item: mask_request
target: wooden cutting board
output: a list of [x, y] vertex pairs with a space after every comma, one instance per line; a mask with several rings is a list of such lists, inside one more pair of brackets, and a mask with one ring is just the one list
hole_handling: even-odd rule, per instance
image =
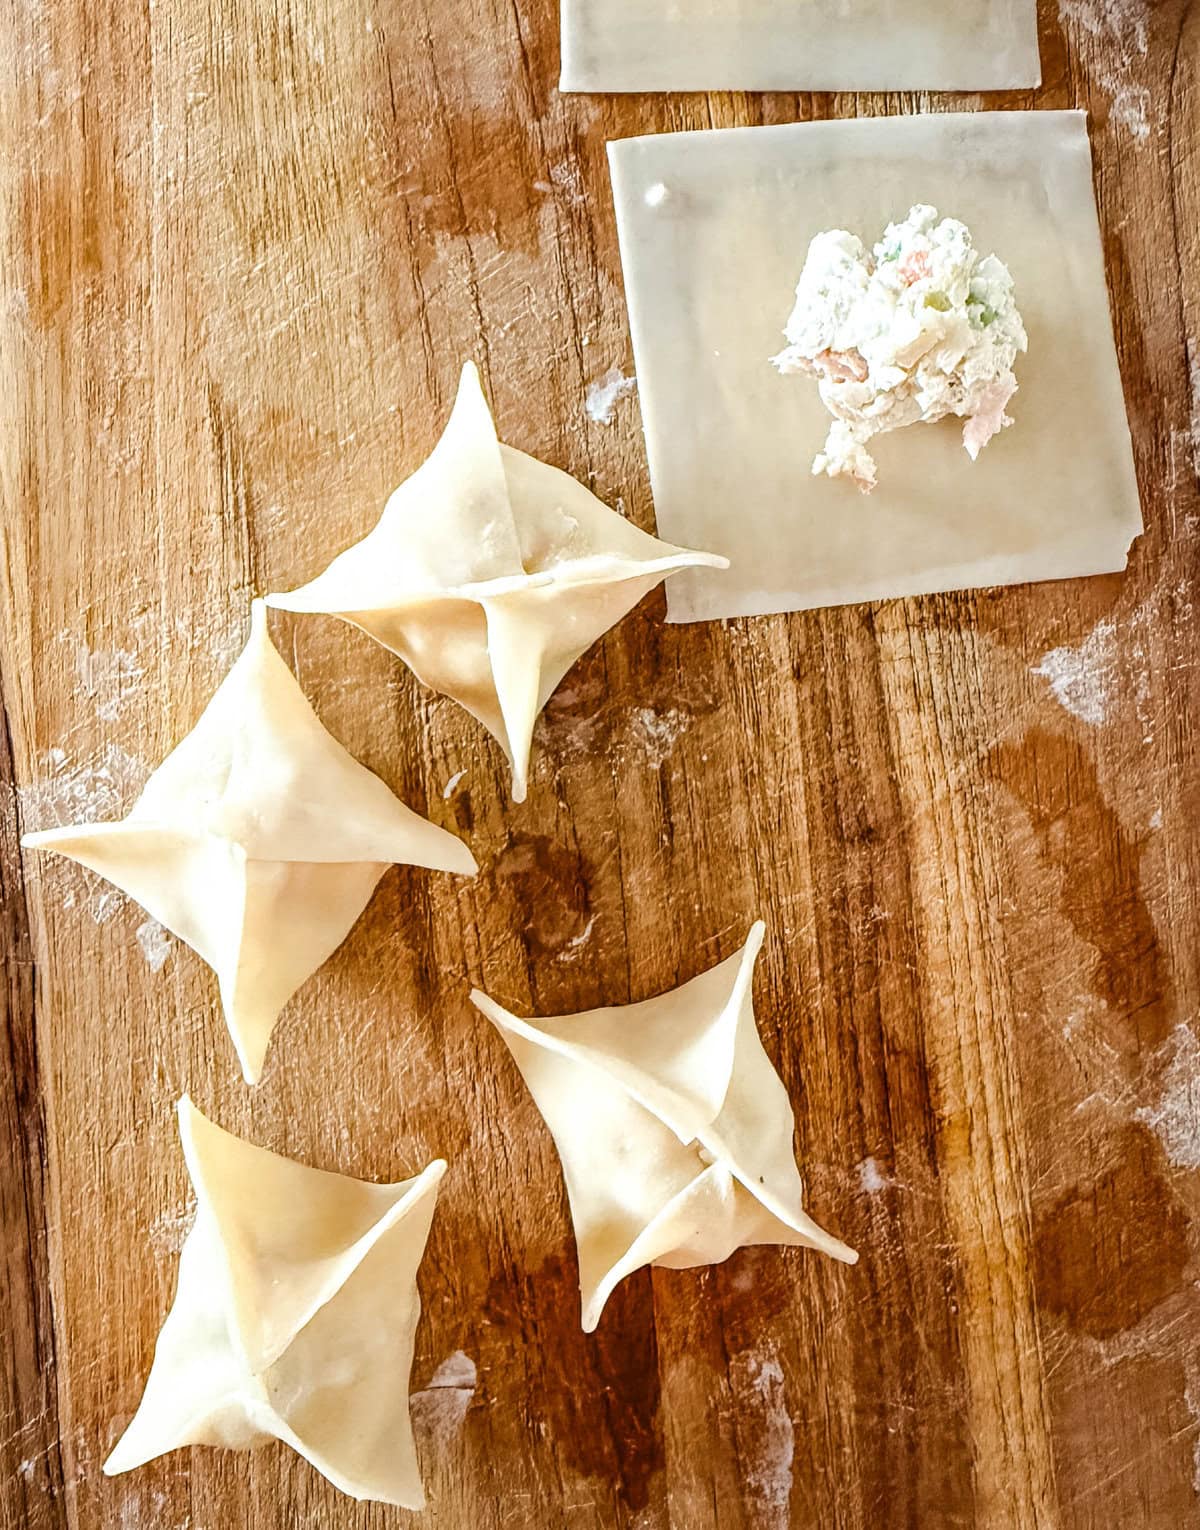
[[[635, 396], [605, 426], [586, 412], [588, 386], [631, 359], [603, 145], [627, 133], [963, 106], [961, 96], [560, 98], [554, 0], [10, 0], [0, 15], [0, 435], [4, 958], [0, 1524], [167, 1530], [407, 1525], [406, 1514], [352, 1503], [288, 1451], [178, 1453], [112, 1482], [99, 1466], [136, 1405], [173, 1287], [189, 1197], [171, 1107], [185, 1089], [223, 1125], [306, 1163], [395, 1180], [440, 1153], [451, 1161], [426, 1263], [413, 1389], [432, 1528], [534, 1530], [1181, 1526], [1200, 1523], [1200, 1040], [1196, 1031], [1200, 804], [1196, 729], [1200, 521], [1200, 8], [1183, 0], [1062, 0], [1042, 5], [1045, 88], [971, 106], [1090, 108], [1108, 266], [1147, 525], [1125, 576], [694, 627], [664, 627], [661, 591], [584, 657], [546, 709], [529, 802], [512, 807], [500, 753], [478, 726], [360, 635], [327, 619], [272, 618], [275, 636], [328, 727], [415, 807], [468, 839], [484, 867], [476, 882], [393, 870], [345, 946], [288, 1008], [257, 1091], [241, 1084], [208, 969], [93, 876], [17, 849], [20, 830], [127, 809], [148, 771], [190, 726], [241, 644], [251, 595], [303, 581], [364, 530], [440, 433], [463, 358], [478, 360], [505, 439], [572, 472], [644, 527], [653, 524]], [[733, 952], [760, 913], [771, 927], [756, 991], [764, 1041], [792, 1092], [812, 1213], [863, 1252], [853, 1270], [795, 1250], [747, 1249], [716, 1269], [638, 1274], [620, 1286], [595, 1337], [581, 1335], [571, 1229], [553, 1146], [500, 1042], [465, 1001], [473, 982], [516, 1010], [563, 1012], [654, 995]]]

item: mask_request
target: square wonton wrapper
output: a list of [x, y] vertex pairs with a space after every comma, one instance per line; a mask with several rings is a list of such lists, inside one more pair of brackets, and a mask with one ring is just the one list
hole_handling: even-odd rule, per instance
[[[729, 556], [731, 571], [685, 570], [668, 588], [668, 620], [683, 622], [1121, 570], [1142, 521], [1111, 323], [1083, 112], [933, 115], [685, 133], [615, 142], [609, 148], [628, 306], [659, 535]], [[1011, 269], [1030, 344], [1015, 366], [1020, 388], [1009, 407], [1016, 423], [991, 441], [973, 464], [961, 444], [962, 421], [918, 424], [872, 440], [880, 486], [865, 497], [846, 479], [814, 478], [810, 467], [832, 421], [811, 378], [779, 375], [773, 366], [811, 237], [823, 229], [847, 228], [872, 246], [887, 225], [921, 201], [969, 225], [980, 253], [995, 252]]]
[[731, 89], [847, 91], [921, 89], [978, 91], [1030, 87], [1041, 83], [1035, 0], [682, 0], [561, 0], [562, 90], [610, 92]]

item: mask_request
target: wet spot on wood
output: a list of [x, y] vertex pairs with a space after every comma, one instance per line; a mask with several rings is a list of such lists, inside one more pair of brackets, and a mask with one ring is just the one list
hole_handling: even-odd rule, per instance
[[475, 814], [470, 787], [463, 785], [458, 787], [448, 799], [449, 805], [448, 812], [456, 831], [460, 836], [469, 834], [475, 828]]
[[594, 648], [580, 660], [557, 691], [551, 696], [537, 722], [535, 733], [535, 748], [551, 755], [557, 771], [568, 761], [605, 752], [610, 744], [612, 718], [603, 671], [603, 655]]
[[409, 220], [426, 237], [448, 236], [453, 239], [482, 235], [490, 236], [503, 251], [519, 250], [531, 256], [538, 255], [540, 238], [537, 211], [543, 200], [535, 186], [537, 166], [521, 136], [512, 134], [510, 120], [504, 115], [489, 119], [473, 110], [469, 117], [449, 109], [449, 103], [439, 105], [438, 125], [447, 153], [443, 166], [431, 175], [411, 175], [405, 203]]
[[1080, 1183], [1035, 1224], [1035, 1280], [1040, 1306], [1063, 1317], [1072, 1328], [1105, 1339], [1134, 1325], [1178, 1288], [1188, 1259], [1188, 1218], [1163, 1175], [1161, 1150], [1148, 1129], [1130, 1124], [1115, 1138], [1111, 1157], [1114, 1165], [1094, 1181]]
[[531, 955], [549, 956], [586, 938], [593, 917], [588, 879], [581, 855], [543, 835], [514, 836], [495, 864], [495, 882], [498, 895], [515, 905], [510, 922], [521, 931]]
[[993, 774], [1018, 797], [1028, 814], [1044, 861], [1061, 874], [1060, 909], [1078, 937], [1094, 949], [1095, 959], [1085, 979], [1125, 1031], [1125, 1042], [1138, 1048], [1159, 1045], [1170, 1030], [1170, 1017], [1164, 999], [1165, 979], [1157, 935], [1141, 888], [1140, 862], [1144, 844], [1129, 837], [1103, 794], [1093, 761], [1081, 744], [1070, 738], [1035, 727], [1019, 744], [1001, 743], [988, 757]]
[[533, 1272], [505, 1270], [491, 1280], [483, 1310], [489, 1324], [509, 1330], [528, 1353], [540, 1356], [541, 1370], [530, 1367], [525, 1405], [531, 1418], [543, 1420], [565, 1466], [596, 1484], [610, 1484], [617, 1500], [630, 1513], [640, 1513], [650, 1505], [656, 1481], [665, 1475], [665, 1443], [657, 1421], [661, 1399], [657, 1346], [647, 1272], [639, 1272], [622, 1282], [611, 1296], [596, 1334], [586, 1336], [581, 1330], [578, 1270], [575, 1261], [552, 1256]]

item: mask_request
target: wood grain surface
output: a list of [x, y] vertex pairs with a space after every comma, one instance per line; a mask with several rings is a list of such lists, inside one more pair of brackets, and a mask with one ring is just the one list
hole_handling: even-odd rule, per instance
[[[584, 410], [588, 385], [631, 357], [603, 145], [636, 132], [964, 106], [962, 96], [560, 97], [555, 0], [4, 0], [0, 7], [1, 878], [5, 1027], [0, 1034], [0, 1525], [171, 1530], [404, 1525], [415, 1517], [343, 1498], [288, 1450], [180, 1452], [114, 1481], [99, 1466], [136, 1405], [173, 1287], [189, 1197], [171, 1106], [185, 1089], [222, 1125], [309, 1163], [394, 1180], [442, 1154], [451, 1162], [424, 1269], [413, 1403], [434, 1528], [535, 1530], [1185, 1526], [1200, 1524], [1200, 990], [1197, 551], [1200, 546], [1200, 6], [1193, 0], [1049, 0], [1041, 7], [1044, 88], [971, 107], [1088, 107], [1116, 325], [1147, 525], [1125, 576], [692, 627], [665, 627], [660, 591], [578, 663], [546, 710], [528, 803], [512, 807], [500, 752], [475, 723], [358, 633], [327, 619], [272, 618], [275, 636], [328, 727], [418, 810], [465, 835], [484, 867], [475, 883], [394, 869], [344, 947], [288, 1007], [257, 1091], [242, 1085], [207, 968], [92, 875], [16, 848], [20, 830], [124, 812], [163, 753], [187, 731], [241, 644], [252, 594], [305, 580], [364, 530], [440, 433], [464, 357], [479, 361], [504, 439], [572, 472], [644, 527], [653, 523], [635, 395], [603, 426]], [[637, 1274], [619, 1287], [594, 1338], [581, 1334], [570, 1222], [553, 1146], [500, 1041], [466, 1003], [472, 982], [515, 1009], [563, 1012], [654, 995], [736, 950], [759, 913], [771, 927], [755, 990], [764, 1040], [792, 1093], [812, 1214], [862, 1251], [853, 1270], [797, 1250], [747, 1249], [715, 1269]], [[436, 1369], [461, 1350], [475, 1385], [429, 1387]]]

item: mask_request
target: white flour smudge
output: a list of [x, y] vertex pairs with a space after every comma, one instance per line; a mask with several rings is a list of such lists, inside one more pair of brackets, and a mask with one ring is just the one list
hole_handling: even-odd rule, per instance
[[1137, 141], [1144, 142], [1149, 139], [1151, 128], [1150, 114], [1151, 98], [1149, 90], [1141, 86], [1122, 86], [1117, 89], [1112, 101], [1111, 116], [1117, 124], [1126, 128]]
[[[212, 658], [214, 678], [221, 679], [240, 654], [247, 639], [245, 607], [222, 605], [195, 607], [175, 618], [175, 638], [194, 654], [203, 654]], [[160, 650], [166, 645], [160, 636]]]
[[590, 938], [596, 922], [596, 916], [592, 914], [583, 930], [564, 945], [555, 955], [557, 959], [570, 959], [572, 954], [579, 952]]
[[652, 768], [660, 768], [671, 754], [677, 741], [690, 726], [691, 719], [677, 708], [671, 708], [660, 714], [650, 708], [634, 709], [631, 718], [631, 738]]
[[550, 167], [549, 176], [553, 191], [561, 196], [569, 206], [584, 206], [587, 200], [587, 193], [580, 166], [576, 161], [565, 160]]
[[1130, 74], [1138, 59], [1148, 52], [1150, 15], [1147, 0], [1059, 0], [1060, 18], [1102, 43], [1106, 54], [1116, 53], [1118, 68], [1098, 67], [1097, 81], [1109, 93], [1111, 100], [1110, 118], [1116, 127], [1125, 129], [1138, 144], [1147, 142], [1155, 123], [1151, 93], [1144, 85], [1130, 83]]
[[1171, 1049], [1171, 1059], [1164, 1075], [1162, 1090], [1157, 1103], [1134, 1111], [1135, 1118], [1147, 1125], [1158, 1135], [1171, 1162], [1185, 1169], [1200, 1169], [1200, 1042], [1188, 1025], [1177, 1026], [1168, 1044]]
[[864, 1193], [874, 1195], [887, 1188], [891, 1182], [881, 1171], [875, 1157], [867, 1157], [859, 1163], [857, 1167], [861, 1189]]
[[1129, 60], [1134, 54], [1145, 55], [1148, 49], [1149, 31], [1149, 14], [1145, 0], [1059, 0], [1059, 11], [1062, 21], [1076, 24], [1093, 37], [1102, 38], [1117, 45], [1124, 59]]
[[1078, 650], [1066, 646], [1050, 650], [1031, 672], [1047, 679], [1054, 697], [1069, 713], [1094, 726], [1098, 726], [1105, 721], [1114, 683], [1116, 664], [1116, 626], [1111, 621], [1101, 621]]
[[449, 800], [453, 794], [455, 790], [466, 774], [466, 770], [461, 770], [452, 775], [447, 782], [442, 793], [444, 800]]
[[164, 1212], [158, 1216], [150, 1226], [148, 1235], [151, 1246], [159, 1251], [167, 1253], [178, 1253], [194, 1223], [197, 1207], [196, 1199], [191, 1199], [181, 1210]]
[[784, 1374], [774, 1352], [762, 1356], [751, 1354], [735, 1357], [731, 1364], [734, 1380], [748, 1391], [747, 1404], [759, 1415], [746, 1475], [747, 1485], [763, 1512], [758, 1522], [775, 1530], [786, 1530], [790, 1523], [789, 1508], [792, 1490], [795, 1443], [794, 1428], [786, 1402]]
[[145, 672], [134, 651], [120, 648], [109, 651], [91, 649], [85, 641], [77, 640], [75, 644], [76, 665], [80, 686], [85, 696], [95, 702], [97, 715], [102, 721], [111, 722], [119, 717], [127, 701], [139, 691]]
[[729, 1283], [732, 1289], [740, 1293], [748, 1292], [755, 1284], [755, 1271], [751, 1265], [743, 1261], [733, 1267], [729, 1276]]
[[601, 379], [590, 384], [587, 390], [585, 408], [588, 417], [596, 423], [606, 425], [612, 423], [615, 408], [620, 399], [637, 387], [636, 378], [631, 377], [626, 378], [618, 367], [612, 366]]
[[1090, 1038], [1096, 1025], [1102, 1020], [1109, 1006], [1104, 1001], [1091, 995], [1080, 994], [1073, 999], [1062, 1028], [1062, 1033], [1065, 1040], [1072, 1041], [1081, 1030]]
[[1155, 809], [1149, 820], [1148, 826], [1153, 831], [1157, 831], [1162, 828], [1163, 820], [1163, 813], [1161, 807]]
[[136, 937], [151, 971], [156, 972], [161, 970], [171, 952], [174, 937], [154, 918], [148, 918], [137, 927]]
[[143, 1530], [149, 1526], [160, 1527], [163, 1522], [163, 1510], [167, 1501], [165, 1493], [159, 1490], [152, 1490], [148, 1507], [141, 1498], [129, 1498], [121, 1505], [120, 1530]]
[[89, 910], [96, 924], [105, 924], [119, 912], [126, 901], [125, 896], [120, 890], [105, 886], [93, 893], [89, 903]]
[[429, 1383], [429, 1388], [449, 1388], [474, 1390], [477, 1382], [477, 1369], [475, 1363], [464, 1351], [459, 1350], [454, 1352], [439, 1365]]
[[24, 831], [112, 819], [123, 816], [149, 773], [144, 762], [116, 745], [106, 743], [98, 752], [94, 761], [69, 765], [66, 751], [60, 748], [50, 749], [43, 761], [47, 776], [18, 791]]
[[[1200, 1425], [1200, 1364], [1190, 1352], [1185, 1360], [1185, 1370], [1186, 1378], [1184, 1396], [1184, 1402], [1195, 1423]], [[1193, 1466], [1192, 1485], [1197, 1497], [1200, 1497], [1200, 1429], [1193, 1444]]]
[[[121, 818], [149, 774], [144, 762], [116, 745], [106, 744], [98, 752], [94, 761], [69, 764], [65, 749], [50, 748], [43, 761], [47, 776], [18, 790], [22, 832]], [[93, 873], [81, 870], [90, 915], [99, 925], [107, 922], [125, 905], [124, 895]], [[63, 900], [64, 907], [74, 907], [77, 900], [75, 891], [67, 890]]]
[[414, 1426], [427, 1437], [434, 1446], [445, 1447], [460, 1429], [473, 1397], [477, 1382], [477, 1371], [474, 1361], [460, 1349], [447, 1357], [436, 1369], [427, 1387], [411, 1396], [410, 1403]]

